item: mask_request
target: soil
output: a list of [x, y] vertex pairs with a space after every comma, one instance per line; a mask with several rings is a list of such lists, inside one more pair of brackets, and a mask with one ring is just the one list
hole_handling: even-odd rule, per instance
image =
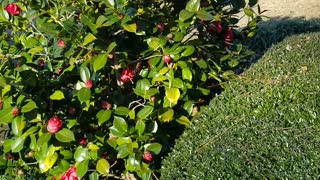
[[[260, 15], [264, 16], [263, 20], [268, 21], [269, 19], [286, 18], [298, 18], [296, 17], [302, 18], [307, 20], [314, 19], [320, 19], [320, 0], [258, 0], [258, 4], [260, 5], [261, 12], [262, 11], [266, 10], [267, 11]], [[240, 27], [246, 23], [244, 19], [238, 24]], [[258, 12], [256, 7], [254, 12]]]
[[261, 10], [269, 10], [266, 12], [262, 14], [271, 18], [286, 17], [302, 17], [306, 19], [320, 19], [320, 0], [258, 0], [259, 4], [261, 8]]

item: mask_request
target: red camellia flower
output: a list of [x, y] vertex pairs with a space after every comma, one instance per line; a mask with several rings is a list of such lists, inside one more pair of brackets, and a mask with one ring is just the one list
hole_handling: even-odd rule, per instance
[[125, 83], [132, 80], [134, 76], [134, 74], [132, 70], [128, 68], [124, 68], [121, 74], [120, 79], [121, 82]]
[[11, 112], [13, 116], [18, 116], [20, 112], [18, 108], [19, 107], [14, 107]]
[[78, 143], [81, 145], [85, 145], [86, 143], [86, 138], [83, 137], [79, 139]]
[[143, 159], [148, 162], [151, 162], [153, 158], [152, 154], [149, 152], [145, 152], [143, 156]]
[[222, 32], [222, 28], [221, 21], [214, 21], [212, 25], [211, 23], [211, 26], [208, 27], [208, 31], [211, 33], [216, 34], [218, 34]]
[[59, 131], [62, 126], [62, 122], [63, 123], [57, 116], [54, 116], [50, 118], [47, 125], [47, 129], [49, 133], [55, 133]]
[[228, 26], [226, 33], [224, 37], [224, 40], [225, 46], [229, 46], [233, 40], [233, 36], [232, 29], [229, 27]]
[[85, 87], [88, 89], [91, 89], [92, 85], [92, 81], [91, 80], [87, 80], [85, 83]]
[[157, 28], [159, 32], [163, 32], [165, 28], [165, 27], [164, 23], [158, 23], [157, 26]]
[[76, 168], [74, 167], [70, 167], [60, 178], [60, 180], [78, 180], [78, 178], [76, 174]]
[[14, 3], [11, 3], [7, 5], [6, 6], [4, 9], [10, 14], [13, 15], [19, 15], [21, 12], [21, 8], [20, 10], [19, 6]]
[[66, 42], [65, 44], [64, 40], [60, 39], [57, 41], [57, 46], [63, 49], [64, 48], [66, 48]]
[[163, 54], [162, 59], [166, 64], [169, 64], [171, 62], [171, 58], [170, 55], [164, 55]]

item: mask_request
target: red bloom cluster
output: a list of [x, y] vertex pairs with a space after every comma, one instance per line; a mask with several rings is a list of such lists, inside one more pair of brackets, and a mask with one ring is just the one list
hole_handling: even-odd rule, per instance
[[60, 180], [78, 180], [78, 178], [76, 174], [76, 168], [74, 167], [70, 167], [60, 178]]
[[53, 117], [49, 119], [47, 126], [47, 129], [49, 133], [55, 133], [59, 131], [62, 126], [63, 122], [56, 116], [53, 116]]
[[11, 4], [6, 5], [6, 7], [4, 8], [9, 14], [14, 15], [18, 15], [22, 12], [20, 8], [17, 4], [13, 3], [9, 3]]
[[134, 74], [133, 70], [132, 70], [128, 68], [124, 68], [121, 74], [120, 79], [121, 82], [125, 83], [129, 81], [133, 81], [132, 80], [134, 76]]

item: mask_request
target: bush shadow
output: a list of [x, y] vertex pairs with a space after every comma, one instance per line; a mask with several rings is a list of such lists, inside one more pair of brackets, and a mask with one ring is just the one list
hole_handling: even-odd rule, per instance
[[255, 53], [246, 64], [244, 69], [248, 68], [254, 63], [258, 61], [271, 46], [280, 42], [287, 37], [294, 35], [307, 33], [314, 32], [320, 32], [320, 19], [313, 19], [307, 20], [303, 17], [289, 18], [291, 17], [274, 17], [267, 21], [260, 22], [258, 26], [258, 31], [255, 37], [245, 42], [245, 44], [249, 49]]

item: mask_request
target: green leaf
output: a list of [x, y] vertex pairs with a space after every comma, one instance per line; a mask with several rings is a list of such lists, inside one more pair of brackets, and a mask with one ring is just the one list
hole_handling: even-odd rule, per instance
[[228, 60], [228, 65], [232, 68], [233, 68], [239, 65], [239, 61], [234, 59], [229, 61]]
[[174, 113], [175, 112], [171, 109], [167, 109], [167, 108], [159, 112], [158, 117], [158, 119], [162, 122], [169, 122], [173, 119]]
[[184, 21], [190, 19], [192, 16], [193, 18], [194, 13], [187, 10], [184, 10], [184, 9], [180, 11], [179, 15], [179, 19], [180, 21]]
[[60, 151], [60, 154], [64, 156], [62, 157], [65, 159], [72, 159], [73, 157], [73, 152], [69, 150], [64, 150]]
[[100, 54], [98, 55], [93, 57], [92, 62], [93, 60], [93, 68], [95, 72], [101, 69], [106, 66], [108, 54]]
[[181, 54], [181, 56], [185, 57], [189, 56], [193, 54], [195, 50], [194, 46], [190, 45], [186, 46], [185, 45], [185, 49]]
[[48, 143], [48, 142], [51, 138], [52, 134], [48, 133], [45, 133], [41, 135], [37, 141], [37, 147], [41, 147], [45, 144]]
[[177, 104], [178, 100], [180, 97], [180, 92], [178, 88], [166, 88], [165, 94], [169, 101], [174, 104]]
[[88, 169], [89, 161], [89, 159], [87, 159], [82, 161], [76, 165], [76, 174], [80, 180], [84, 175], [85, 175]]
[[83, 65], [80, 67], [80, 76], [82, 81], [85, 82], [90, 79], [90, 71], [87, 66]]
[[50, 99], [53, 100], [61, 100], [65, 98], [64, 95], [64, 93], [62, 91], [58, 90], [56, 90], [51, 96], [50, 94]]
[[144, 147], [145, 151], [152, 152], [156, 154], [159, 154], [161, 150], [162, 146], [161, 144], [157, 143], [148, 143], [150, 144], [145, 144]]
[[97, 18], [96, 23], [96, 27], [98, 28], [102, 26], [104, 22], [108, 20], [109, 19], [105, 16], [103, 15], [101, 15]]
[[13, 108], [14, 107], [11, 107], [7, 108], [0, 110], [0, 122], [3, 123], [10, 123], [14, 117], [11, 112]]
[[99, 174], [98, 173], [94, 171], [94, 172], [89, 175], [89, 180], [99, 180]]
[[178, 42], [182, 41], [184, 37], [184, 33], [180, 32], [175, 32], [171, 33], [173, 34], [173, 41]]
[[84, 102], [90, 100], [91, 96], [91, 91], [89, 89], [85, 88], [81, 88], [78, 92], [77, 94], [79, 101], [83, 103]]
[[74, 154], [74, 158], [76, 162], [81, 162], [89, 158], [89, 153], [87, 149], [82, 147], [78, 147], [75, 152]]
[[137, 81], [136, 87], [137, 89], [145, 91], [150, 89], [151, 84], [150, 83], [148, 79], [141, 79]]
[[208, 89], [198, 87], [197, 89], [200, 90], [203, 95], [205, 95], [205, 96], [210, 94], [210, 90]]
[[200, 0], [189, 0], [187, 4], [185, 9], [191, 12], [197, 12], [200, 8]]
[[206, 21], [210, 21], [214, 19], [214, 16], [212, 15], [208, 12], [203, 9], [202, 9], [196, 13], [196, 17], [202, 20]]
[[130, 119], [134, 120], [135, 118], [135, 110], [133, 109], [131, 109], [128, 114]]
[[25, 139], [23, 136], [21, 136], [17, 138], [12, 141], [11, 146], [11, 151], [14, 153], [20, 152], [23, 148], [24, 143]]
[[111, 110], [101, 110], [96, 114], [96, 118], [98, 119], [98, 125], [101, 126], [102, 124], [110, 119], [112, 112]]
[[39, 166], [41, 173], [48, 172], [46, 171], [50, 170], [55, 163], [58, 157], [58, 155], [59, 154], [55, 153], [51, 156], [45, 156], [45, 158], [39, 161]]
[[17, 117], [13, 119], [11, 126], [12, 133], [17, 136], [21, 135], [23, 130], [25, 127], [26, 123], [22, 117]]
[[116, 108], [114, 113], [117, 115], [123, 116], [127, 116], [128, 115], [130, 110], [126, 107], [125, 107], [119, 106], [121, 107]]
[[30, 100], [28, 103], [21, 108], [21, 112], [24, 113], [31, 111], [36, 108], [38, 108], [35, 102], [34, 102]]
[[191, 82], [192, 80], [192, 73], [190, 69], [189, 68], [186, 68], [182, 69], [182, 78], [185, 80], [187, 80]]
[[192, 101], [188, 101], [184, 103], [183, 108], [188, 114], [189, 115], [191, 115], [192, 114], [193, 106], [194, 105]]
[[91, 33], [89, 33], [84, 39], [83, 44], [82, 42], [82, 46], [85, 46], [90, 43], [96, 40], [97, 38]]
[[6, 13], [8, 12], [2, 9], [0, 11], [0, 22], [5, 22], [9, 20], [9, 18], [10, 18], [8, 13]]
[[153, 50], [155, 50], [159, 48], [160, 46], [160, 41], [162, 41], [158, 38], [153, 37], [149, 38], [146, 40], [146, 41], [150, 49], [151, 48]]
[[106, 54], [108, 54], [113, 51], [113, 49], [117, 46], [116, 42], [111, 42], [113, 43], [110, 43], [107, 49]]
[[188, 126], [192, 123], [191, 122], [186, 116], [181, 116], [177, 119], [176, 120], [177, 122], [183, 125]]
[[248, 8], [244, 8], [244, 13], [248, 16], [252, 17], [253, 15], [253, 11], [252, 10]]
[[110, 165], [107, 160], [102, 158], [103, 159], [99, 159], [96, 166], [96, 170], [101, 174], [106, 175], [108, 175], [110, 169]]
[[127, 157], [130, 153], [128, 147], [128, 145], [124, 144], [126, 145], [122, 145], [118, 146], [117, 150], [116, 148], [117, 152], [118, 150], [117, 159], [121, 159]]
[[135, 129], [136, 130], [137, 130], [139, 136], [141, 136], [143, 133], [145, 129], [145, 124], [143, 120], [139, 119], [136, 124]]
[[207, 62], [205, 60], [201, 59], [194, 62], [199, 66], [199, 67], [203, 69], [207, 69], [208, 67]]
[[182, 80], [179, 78], [175, 78], [172, 83], [172, 86], [176, 88], [180, 88], [178, 89], [184, 88], [184, 84]]
[[121, 24], [122, 26], [126, 31], [136, 33], [137, 29], [137, 25], [135, 23], [131, 24], [127, 24], [123, 23]]
[[62, 129], [56, 133], [55, 134], [56, 139], [60, 141], [61, 142], [68, 142], [75, 141], [74, 133], [71, 130], [64, 128]]
[[23, 136], [26, 137], [32, 134], [38, 130], [39, 128], [39, 126], [33, 126], [31, 127], [26, 131], [23, 133]]
[[118, 130], [121, 132], [127, 132], [128, 128], [128, 126], [126, 122], [123, 118], [116, 116], [114, 116], [113, 126]]
[[145, 119], [153, 112], [154, 108], [154, 107], [146, 105], [145, 107], [140, 110], [137, 114], [138, 118], [142, 120]]

